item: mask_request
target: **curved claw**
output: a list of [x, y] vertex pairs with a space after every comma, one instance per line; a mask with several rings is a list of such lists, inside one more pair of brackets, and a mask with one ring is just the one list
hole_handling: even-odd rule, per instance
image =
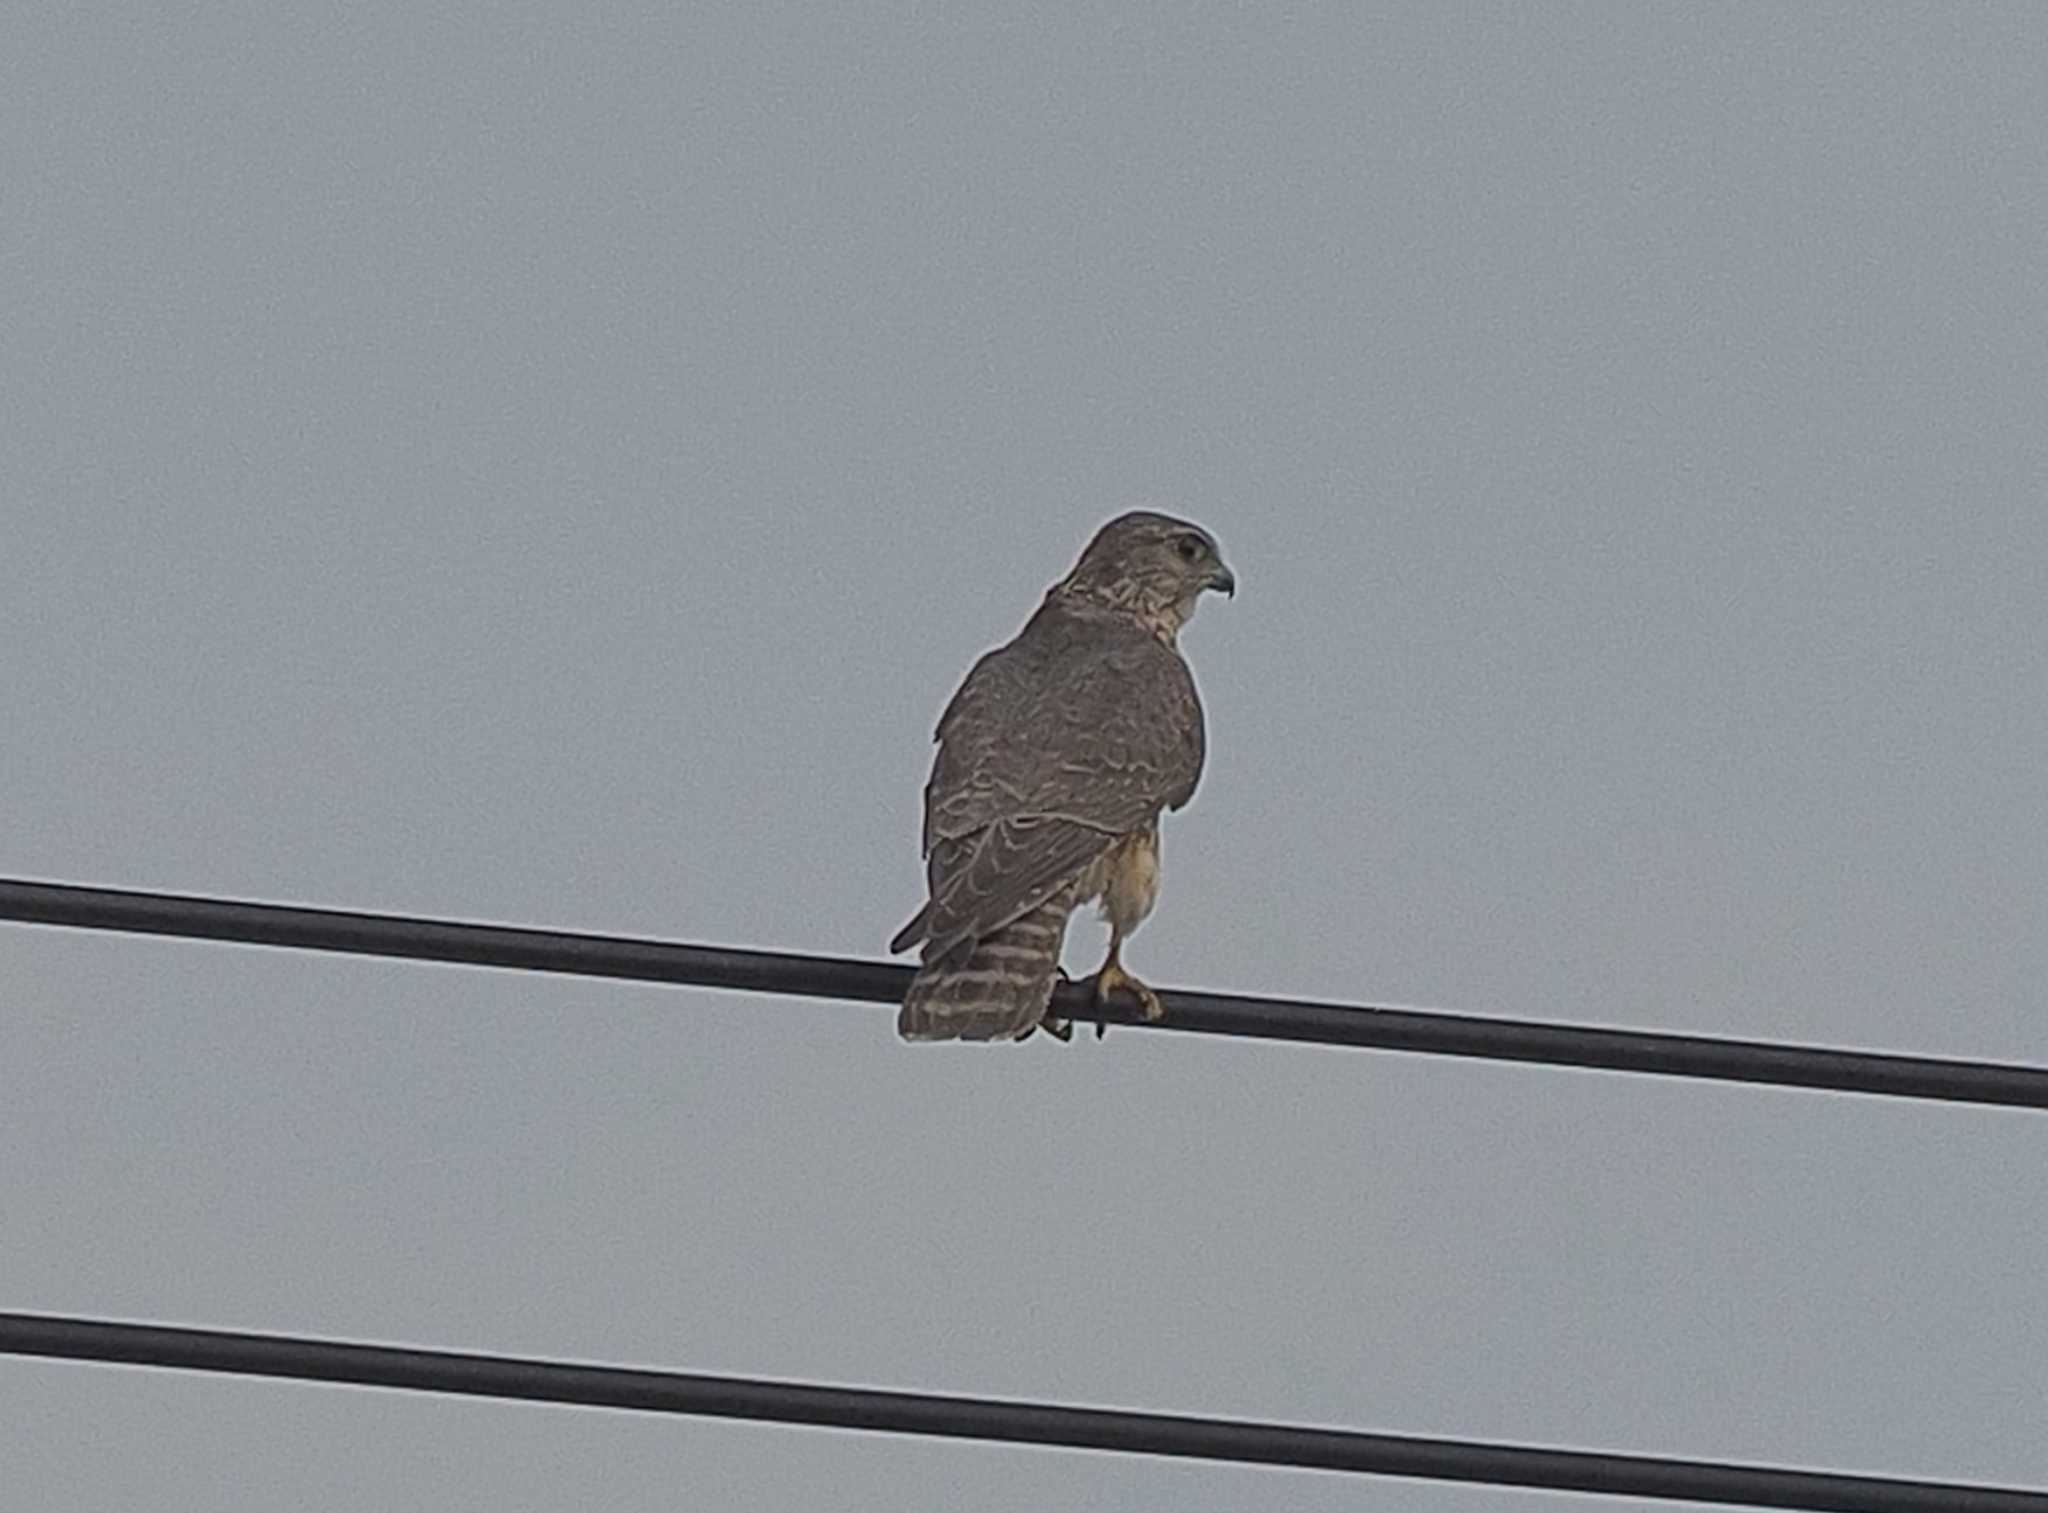
[[[1148, 1022], [1157, 1022], [1165, 1017], [1165, 1006], [1154, 991], [1123, 969], [1113, 954], [1096, 976], [1094, 984], [1094, 996], [1098, 1005], [1105, 1005], [1109, 996], [1119, 990], [1127, 992], [1137, 1001], [1141, 1018]], [[1098, 1020], [1097, 1027], [1098, 1038], [1105, 1032], [1105, 1025]]]
[[[1027, 1038], [1035, 1029], [1043, 1029], [1048, 1034], [1064, 1043], [1070, 1042], [1073, 1035], [1073, 1022], [1058, 1015], [1050, 998], [1040, 1020], [1019, 1038]], [[1073, 981], [1063, 968], [1055, 967], [1057, 981], [1055, 995], [1059, 987], [1068, 985]]]

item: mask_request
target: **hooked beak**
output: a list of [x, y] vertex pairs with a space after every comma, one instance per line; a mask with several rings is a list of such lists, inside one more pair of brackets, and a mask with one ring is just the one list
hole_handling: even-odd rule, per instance
[[1234, 575], [1229, 568], [1220, 563], [1207, 582], [1207, 587], [1223, 593], [1228, 597], [1234, 597], [1236, 582]]

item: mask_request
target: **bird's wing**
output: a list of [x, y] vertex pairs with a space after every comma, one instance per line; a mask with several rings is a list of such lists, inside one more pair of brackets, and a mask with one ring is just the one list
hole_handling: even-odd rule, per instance
[[939, 750], [925, 798], [930, 903], [898, 938], [897, 949], [924, 938], [927, 962], [1001, 927], [1044, 902], [1120, 837], [1149, 823], [1163, 807], [1179, 808], [1192, 795], [1204, 758], [1202, 711], [1185, 664], [1174, 651], [1143, 631], [1112, 620], [1067, 615], [1048, 604], [1017, 639], [978, 661], [942, 716], [938, 730]]

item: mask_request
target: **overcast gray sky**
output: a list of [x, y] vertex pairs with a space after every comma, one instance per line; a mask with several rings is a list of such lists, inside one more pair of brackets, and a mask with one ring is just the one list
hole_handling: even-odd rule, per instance
[[[1242, 584], [1184, 636], [1210, 711], [1212, 760], [1196, 802], [1166, 826], [1164, 896], [1128, 960], [1154, 982], [2041, 1062], [2047, 1059], [2048, 15], [2034, 5], [833, 7], [819, 5], [15, 4], [0, 19], [1, 873], [873, 956], [919, 901], [918, 805], [935, 714], [973, 657], [1011, 634], [1101, 519], [1137, 504], [1188, 514], [1218, 534]], [[885, 1009], [0, 927], [0, 1305], [268, 1330], [1923, 1476], [2048, 1483], [2047, 1124], [2027, 1115], [1138, 1033], [990, 1048], [902, 1046]], [[108, 1509], [1355, 1508], [1474, 1513], [1637, 1504], [0, 1361], [0, 1435], [13, 1506]]]

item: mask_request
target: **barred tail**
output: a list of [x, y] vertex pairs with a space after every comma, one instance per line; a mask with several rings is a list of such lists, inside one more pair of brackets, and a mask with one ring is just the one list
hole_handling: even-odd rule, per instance
[[1055, 897], [964, 950], [919, 967], [898, 1018], [898, 1032], [906, 1041], [1019, 1039], [1039, 1023], [1056, 985], [1060, 947], [1073, 903], [1073, 889], [1065, 888]]

